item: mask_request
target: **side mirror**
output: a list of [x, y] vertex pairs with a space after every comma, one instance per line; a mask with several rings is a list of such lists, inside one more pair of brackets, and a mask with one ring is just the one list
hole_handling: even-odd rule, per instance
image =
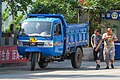
[[51, 41], [53, 38], [52, 34], [50, 37]]

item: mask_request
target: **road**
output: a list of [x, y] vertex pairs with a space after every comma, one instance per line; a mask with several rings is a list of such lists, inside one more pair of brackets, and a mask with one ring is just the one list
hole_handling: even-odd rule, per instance
[[105, 62], [101, 62], [101, 69], [99, 70], [95, 70], [95, 67], [96, 65], [94, 61], [83, 61], [83, 62], [80, 69], [73, 69], [71, 65], [71, 62], [68, 60], [67, 60], [63, 62], [57, 62], [49, 63], [48, 67], [46, 68], [48, 69], [41, 69], [37, 66], [35, 71], [30, 71], [30, 68], [29, 63], [22, 65], [10, 65], [2, 67], [0, 67], [0, 80], [95, 80], [93, 79], [98, 80], [120, 80], [120, 61], [115, 61], [115, 69], [103, 69], [106, 67]]

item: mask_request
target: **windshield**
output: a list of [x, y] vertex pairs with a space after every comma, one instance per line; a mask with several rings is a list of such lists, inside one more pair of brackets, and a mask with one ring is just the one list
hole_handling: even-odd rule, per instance
[[20, 35], [24, 34], [30, 36], [50, 36], [51, 34], [51, 22], [44, 22], [40, 21], [42, 22], [38, 21], [25, 21], [24, 23], [23, 21], [21, 28], [23, 29], [21, 30], [22, 34]]

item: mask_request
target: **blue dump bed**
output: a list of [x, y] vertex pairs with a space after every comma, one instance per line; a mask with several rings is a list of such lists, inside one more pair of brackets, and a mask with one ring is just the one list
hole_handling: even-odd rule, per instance
[[89, 41], [88, 36], [89, 38], [88, 30], [89, 28], [88, 23], [83, 23], [85, 24], [69, 24], [67, 28], [66, 35], [66, 43], [67, 47], [66, 45], [67, 51], [69, 51], [69, 47], [83, 45], [88, 45], [88, 39]]

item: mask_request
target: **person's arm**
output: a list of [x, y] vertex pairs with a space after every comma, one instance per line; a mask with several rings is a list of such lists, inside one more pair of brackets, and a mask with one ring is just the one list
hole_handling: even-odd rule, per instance
[[108, 38], [108, 36], [106, 36], [106, 32], [104, 35], [103, 33], [102, 40], [107, 40]]
[[93, 48], [94, 46], [94, 44], [92, 39], [91, 38], [91, 44]]
[[93, 38], [94, 36], [92, 34], [91, 39], [91, 43], [93, 49], [94, 47]]
[[95, 51], [99, 51], [98, 50], [102, 44], [102, 41], [104, 40], [101, 40], [95, 50]]
[[118, 38], [114, 38], [113, 41], [118, 41]]
[[111, 38], [110, 42], [118, 41], [118, 39], [116, 35], [114, 33], [112, 40]]
[[118, 39], [116, 38], [114, 38], [109, 41], [111, 42], [118, 41]]
[[101, 35], [101, 39], [95, 50], [95, 51], [99, 51], [97, 50], [101, 47], [103, 39], [104, 40], [106, 40], [106, 37], [104, 33], [102, 37]]

